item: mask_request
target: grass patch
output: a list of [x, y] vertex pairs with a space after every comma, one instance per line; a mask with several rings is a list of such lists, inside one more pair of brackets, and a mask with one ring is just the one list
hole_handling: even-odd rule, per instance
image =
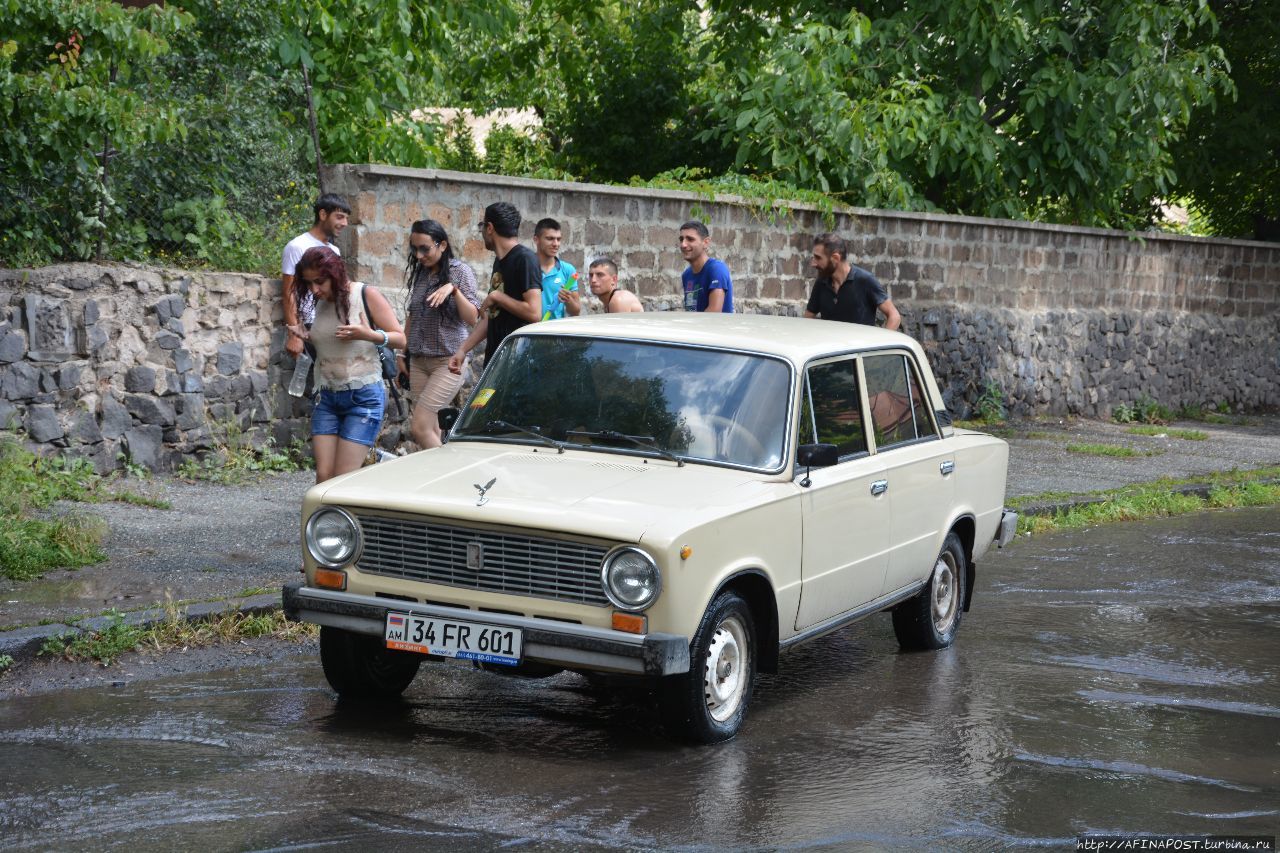
[[1151, 425], [1136, 425], [1128, 428], [1126, 432], [1130, 434], [1149, 436], [1165, 436], [1194, 441], [1203, 441], [1208, 439], [1208, 434], [1202, 431], [1196, 430], [1177, 429], [1167, 428]]
[[1255, 482], [1228, 487], [1219, 487], [1211, 490], [1208, 499], [1209, 506], [1224, 508], [1239, 507], [1267, 506], [1280, 503], [1280, 484]]
[[307, 444], [296, 438], [286, 450], [275, 448], [273, 439], [268, 438], [256, 446], [252, 433], [245, 430], [236, 419], [223, 421], [210, 421], [210, 431], [216, 448], [201, 459], [188, 459], [181, 464], [176, 472], [179, 477], [193, 481], [199, 480], [225, 485], [238, 485], [255, 480], [266, 474], [296, 472], [313, 467]]
[[166, 510], [173, 508], [171, 502], [163, 499], [153, 497], [128, 490], [117, 490], [112, 493], [112, 500], [133, 505]]
[[[1013, 509], [1081, 497], [1102, 498], [1098, 502], [1074, 506], [1050, 515], [1019, 514], [1019, 533], [1038, 533], [1095, 526], [1106, 523], [1180, 515], [1212, 508], [1280, 505], [1280, 483], [1264, 482], [1280, 477], [1280, 465], [1246, 472], [1233, 471], [1178, 480], [1167, 478], [1127, 487], [1082, 495], [1050, 493], [1011, 499], [1007, 502]], [[1182, 493], [1176, 489], [1191, 485], [1209, 485], [1208, 498]]]
[[1154, 452], [1144, 452], [1121, 446], [1099, 443], [1070, 443], [1066, 445], [1066, 450], [1070, 452], [1093, 456], [1126, 458], [1133, 457], [1154, 455]]
[[39, 653], [71, 661], [94, 660], [105, 666], [111, 665], [123, 654], [133, 651], [165, 652], [173, 649], [209, 646], [241, 640], [268, 637], [299, 642], [318, 637], [319, 626], [287, 620], [280, 609], [264, 613], [244, 613], [237, 610], [228, 610], [207, 618], [187, 620], [185, 607], [169, 599], [165, 605], [163, 619], [147, 627], [126, 624], [124, 614], [117, 611], [109, 611], [107, 627], [96, 631], [66, 632], [47, 638]]
[[0, 575], [13, 580], [30, 580], [56, 568], [73, 568], [101, 561], [106, 557], [100, 546], [107, 532], [105, 522], [94, 516], [79, 513], [55, 518], [42, 517], [40, 512], [60, 500], [89, 503], [117, 500], [157, 508], [169, 508], [168, 502], [132, 491], [113, 489], [116, 477], [100, 477], [87, 460], [39, 456], [23, 447], [18, 436], [11, 433], [0, 433], [0, 536]]
[[56, 656], [69, 660], [94, 660], [105, 666], [111, 664], [123, 654], [136, 649], [144, 634], [143, 629], [126, 623], [124, 615], [113, 610], [108, 617], [108, 624], [103, 629], [74, 632], [64, 632], [47, 638], [38, 654]]
[[180, 608], [166, 608], [166, 618], [147, 629], [139, 644], [140, 649], [157, 651], [213, 645], [245, 639], [268, 637], [301, 642], [318, 636], [319, 628], [314, 624], [289, 621], [281, 610], [252, 614], [235, 611], [227, 611], [211, 618], [187, 621]]
[[107, 556], [100, 546], [107, 530], [105, 521], [96, 516], [79, 514], [48, 520], [22, 517], [5, 512], [3, 527], [0, 531], [0, 574], [9, 579], [18, 581], [34, 579], [55, 568], [73, 568], [100, 562]]

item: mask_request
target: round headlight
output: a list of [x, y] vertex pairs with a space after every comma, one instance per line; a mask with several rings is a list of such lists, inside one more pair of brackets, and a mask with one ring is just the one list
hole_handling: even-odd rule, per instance
[[359, 529], [354, 519], [344, 511], [336, 508], [329, 507], [320, 509], [311, 516], [306, 525], [306, 544], [311, 555], [319, 563], [325, 566], [334, 567], [344, 565], [352, 559], [356, 552], [359, 541]]
[[611, 602], [620, 609], [636, 611], [646, 608], [656, 599], [660, 591], [661, 579], [657, 565], [649, 555], [637, 548], [625, 547], [613, 551], [604, 561], [602, 576], [604, 591]]

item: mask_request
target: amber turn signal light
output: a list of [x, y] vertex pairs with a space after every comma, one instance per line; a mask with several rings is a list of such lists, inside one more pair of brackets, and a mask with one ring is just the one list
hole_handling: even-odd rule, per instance
[[315, 573], [314, 582], [317, 587], [339, 590], [345, 590], [346, 584], [346, 574], [342, 571], [318, 568]]
[[642, 615], [618, 612], [614, 612], [612, 616], [612, 629], [637, 634], [642, 634], [646, 633], [647, 627], [647, 617]]

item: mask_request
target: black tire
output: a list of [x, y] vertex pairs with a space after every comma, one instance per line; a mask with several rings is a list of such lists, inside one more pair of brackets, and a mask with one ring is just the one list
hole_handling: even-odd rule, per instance
[[952, 645], [962, 618], [966, 578], [966, 560], [963, 546], [958, 535], [954, 531], [949, 533], [935, 562], [928, 581], [920, 593], [894, 608], [892, 612], [893, 627], [900, 646], [905, 650], [938, 650]]
[[331, 687], [344, 698], [359, 699], [392, 699], [400, 696], [417, 674], [422, 658], [414, 653], [387, 649], [377, 636], [359, 634], [323, 625], [320, 632], [320, 653], [324, 673]]
[[690, 672], [663, 679], [660, 692], [664, 721], [671, 736], [706, 744], [729, 740], [736, 735], [745, 717], [753, 693], [757, 658], [757, 634], [751, 610], [743, 598], [729, 590], [718, 595], [704, 614], [690, 646]]

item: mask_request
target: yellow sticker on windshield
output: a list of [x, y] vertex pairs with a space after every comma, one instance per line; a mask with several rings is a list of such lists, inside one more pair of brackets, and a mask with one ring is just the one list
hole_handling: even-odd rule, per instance
[[491, 388], [481, 389], [476, 395], [471, 405], [472, 408], [480, 408], [486, 405], [496, 391]]

